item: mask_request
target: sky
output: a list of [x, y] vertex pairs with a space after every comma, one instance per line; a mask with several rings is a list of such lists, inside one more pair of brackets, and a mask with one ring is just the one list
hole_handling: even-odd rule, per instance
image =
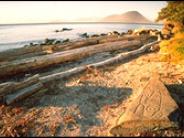
[[152, 21], [155, 20], [160, 9], [166, 6], [166, 2], [164, 1], [0, 1], [0, 24], [24, 23], [46, 23], [53, 22], [72, 21], [76, 21], [76, 20], [85, 18], [89, 21], [98, 18], [100, 18], [114, 14], [121, 14], [128, 11], [137, 11]]

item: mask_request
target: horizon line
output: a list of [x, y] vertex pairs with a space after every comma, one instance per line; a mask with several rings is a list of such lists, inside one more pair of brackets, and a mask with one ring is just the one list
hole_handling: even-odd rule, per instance
[[49, 22], [35, 23], [37, 22], [33, 23], [5, 23], [1, 24], [0, 22], [0, 25], [26, 25], [41, 24], [81, 24], [90, 23], [88, 24], [92, 23], [90, 24], [94, 23], [98, 23], [111, 24], [109, 23], [113, 24], [111, 23], [119, 24], [117, 23], [128, 24], [156, 24], [161, 25], [164, 23], [151, 22], [153, 23], [141, 23], [127, 22], [81, 22], [75, 21], [77, 22], [73, 21], [74, 22], [70, 21], [71, 22], [65, 21], [67, 22], [63, 21], [65, 22]]

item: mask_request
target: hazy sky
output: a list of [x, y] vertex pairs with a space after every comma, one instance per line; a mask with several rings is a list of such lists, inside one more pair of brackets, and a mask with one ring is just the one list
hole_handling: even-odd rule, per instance
[[71, 21], [80, 18], [98, 18], [106, 16], [113, 14], [120, 14], [129, 11], [137, 11], [148, 18], [148, 19], [153, 20], [157, 17], [157, 14], [160, 9], [166, 6], [166, 2], [162, 1], [105, 1], [80, 1], [45, 1], [11, 1], [13, 2], [7, 1], [0, 1], [0, 24], [13, 23], [37, 23], [44, 22], [67, 21]]

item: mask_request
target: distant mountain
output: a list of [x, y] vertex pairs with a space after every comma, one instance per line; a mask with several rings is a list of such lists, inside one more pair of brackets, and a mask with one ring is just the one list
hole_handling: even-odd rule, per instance
[[137, 11], [129, 11], [127, 12], [122, 14], [118, 14], [112, 15], [105, 17], [98, 21], [103, 22], [117, 22], [132, 23], [153, 23], [153, 22], [149, 20]]

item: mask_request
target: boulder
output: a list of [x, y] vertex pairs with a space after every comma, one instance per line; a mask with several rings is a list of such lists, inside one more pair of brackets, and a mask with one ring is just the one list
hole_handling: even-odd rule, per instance
[[175, 127], [179, 127], [178, 123], [181, 118], [181, 113], [180, 113], [178, 105], [176, 103], [170, 95], [167, 89], [163, 83], [161, 81], [158, 74], [154, 74], [150, 79], [140, 95], [132, 101], [132, 102], [128, 107], [124, 114], [119, 118], [117, 126], [111, 129], [110, 133], [114, 135], [117, 135], [126, 136], [130, 134], [130, 132], [134, 133], [135, 132], [141, 132], [150, 131], [154, 129], [155, 128], [160, 129], [164, 129], [172, 127], [177, 128]]

